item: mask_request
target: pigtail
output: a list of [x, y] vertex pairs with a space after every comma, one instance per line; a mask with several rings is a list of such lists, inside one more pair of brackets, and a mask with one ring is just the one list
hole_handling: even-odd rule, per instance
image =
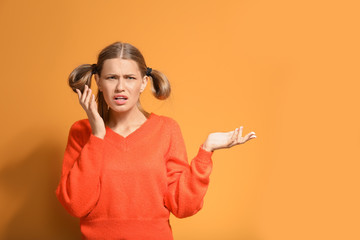
[[84, 90], [86, 84], [89, 88], [91, 88], [91, 79], [93, 72], [94, 74], [94, 69], [93, 65], [89, 64], [82, 64], [74, 69], [70, 74], [68, 78], [68, 83], [71, 89], [76, 93], [76, 89], [79, 89], [82, 93]]
[[158, 99], [163, 100], [169, 97], [171, 90], [170, 84], [166, 76], [161, 72], [157, 70], [152, 69], [151, 74], [150, 72], [150, 77], [152, 81], [152, 92], [154, 96]]

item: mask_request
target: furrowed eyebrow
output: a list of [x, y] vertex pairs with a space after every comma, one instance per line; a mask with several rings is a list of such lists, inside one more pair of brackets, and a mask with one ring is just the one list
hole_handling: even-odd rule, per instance
[[[113, 73], [109, 73], [111, 74], [106, 74], [106, 76], [118, 76], [120, 75]], [[124, 76], [136, 76], [136, 75], [131, 73], [129, 74], [124, 74]]]

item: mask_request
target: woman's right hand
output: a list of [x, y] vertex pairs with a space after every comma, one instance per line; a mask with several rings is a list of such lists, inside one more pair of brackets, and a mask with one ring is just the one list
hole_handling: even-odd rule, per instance
[[76, 89], [79, 99], [79, 101], [81, 105], [85, 111], [87, 115], [92, 129], [92, 133], [96, 136], [100, 138], [104, 139], [106, 132], [106, 130], [104, 122], [102, 118], [98, 112], [94, 94], [92, 94], [92, 90], [86, 84], [84, 90], [83, 94], [79, 89]]

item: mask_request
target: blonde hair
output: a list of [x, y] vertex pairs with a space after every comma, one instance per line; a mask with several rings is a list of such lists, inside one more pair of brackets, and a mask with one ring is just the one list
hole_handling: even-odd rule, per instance
[[[141, 73], [141, 77], [145, 76], [147, 69], [144, 57], [138, 49], [129, 43], [118, 42], [114, 42], [103, 49], [99, 54], [96, 66], [92, 66], [91, 64], [82, 64], [75, 68], [70, 74], [68, 78], [68, 84], [76, 94], [76, 89], [79, 89], [82, 93], [86, 85], [91, 86], [91, 82], [92, 76], [95, 72], [101, 76], [102, 68], [105, 60], [109, 59], [118, 58], [132, 60], [136, 62]], [[171, 90], [170, 84], [166, 76], [161, 72], [153, 68], [149, 76], [152, 83], [152, 94], [158, 99], [163, 100], [169, 97]], [[109, 117], [108, 112], [108, 107], [102, 92], [98, 90], [96, 99], [98, 107], [98, 111], [105, 123], [108, 123]], [[150, 114], [144, 110], [141, 105], [139, 100], [136, 105], [147, 118]]]

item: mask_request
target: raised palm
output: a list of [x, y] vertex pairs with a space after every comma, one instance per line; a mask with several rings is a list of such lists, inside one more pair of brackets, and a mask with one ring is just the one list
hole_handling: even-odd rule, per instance
[[236, 145], [245, 143], [246, 142], [251, 139], [256, 138], [255, 132], [251, 132], [246, 135], [242, 138], [242, 132], [243, 128], [241, 125], [241, 127], [229, 132], [217, 132], [209, 134], [209, 135], [203, 146], [204, 149], [209, 151], [213, 151], [217, 149], [225, 148], [229, 148]]

